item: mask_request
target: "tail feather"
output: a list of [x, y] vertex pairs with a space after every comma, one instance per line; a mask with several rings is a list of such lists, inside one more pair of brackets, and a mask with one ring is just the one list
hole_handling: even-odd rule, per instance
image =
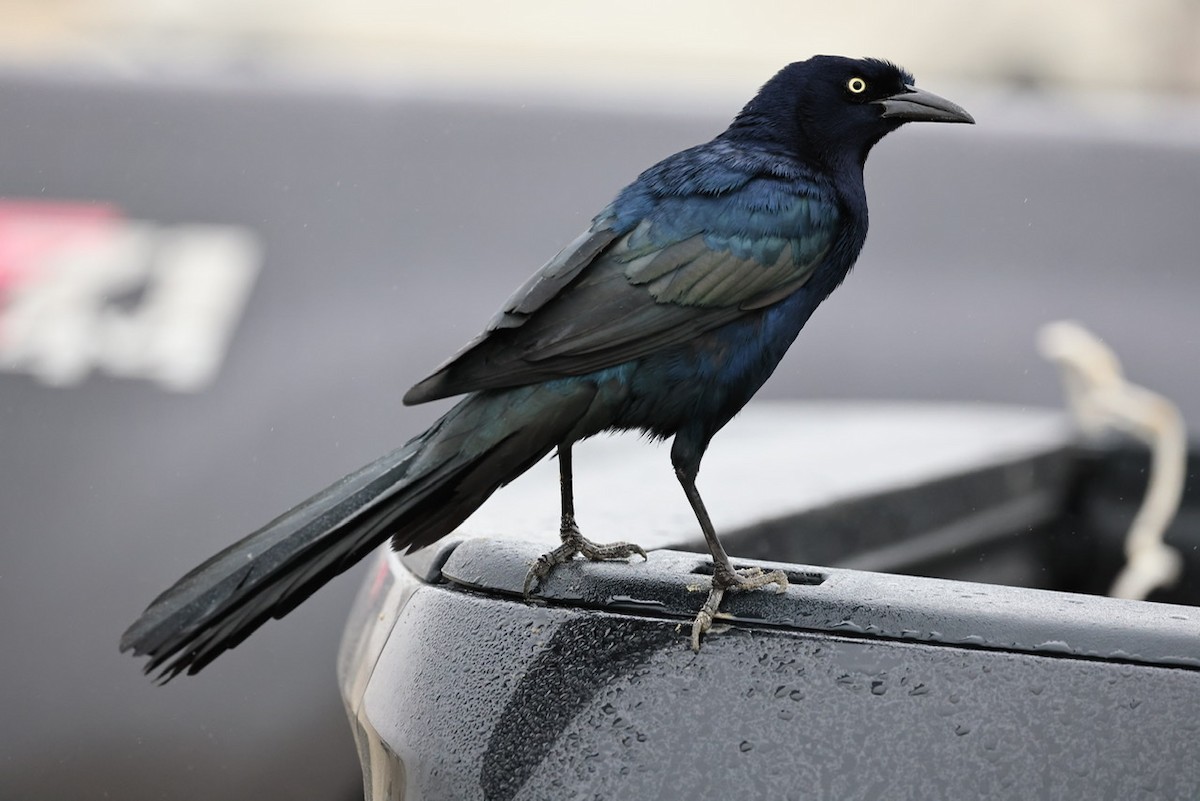
[[421, 436], [344, 478], [201, 564], [160, 595], [122, 637], [120, 650], [150, 657], [145, 669], [166, 681], [182, 672], [196, 673], [227, 649], [236, 646], [270, 617], [280, 618], [340, 572], [345, 571], [390, 536], [396, 548], [411, 551], [434, 542], [457, 527], [499, 487], [517, 477], [566, 438], [585, 413], [595, 392], [585, 385], [553, 388], [538, 386], [468, 396]]

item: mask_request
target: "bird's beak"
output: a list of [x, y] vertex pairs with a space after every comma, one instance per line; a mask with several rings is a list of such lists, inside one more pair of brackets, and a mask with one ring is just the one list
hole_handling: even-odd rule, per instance
[[886, 98], [874, 102], [883, 108], [882, 117], [904, 121], [920, 121], [974, 124], [974, 118], [958, 105], [935, 94], [908, 85], [903, 91]]

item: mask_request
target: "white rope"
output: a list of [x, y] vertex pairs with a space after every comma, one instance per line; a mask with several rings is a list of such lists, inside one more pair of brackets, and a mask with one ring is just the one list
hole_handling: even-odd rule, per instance
[[1148, 444], [1152, 454], [1148, 485], [1143, 502], [1125, 539], [1126, 564], [1110, 589], [1110, 597], [1144, 599], [1155, 589], [1173, 584], [1181, 573], [1182, 561], [1178, 552], [1163, 542], [1163, 534], [1178, 510], [1185, 481], [1187, 451], [1185, 426], [1178, 408], [1165, 397], [1125, 380], [1117, 356], [1097, 337], [1076, 322], [1060, 321], [1043, 325], [1037, 340], [1042, 356], [1061, 365], [1067, 403], [1085, 435], [1096, 436], [1111, 428], [1123, 431]]

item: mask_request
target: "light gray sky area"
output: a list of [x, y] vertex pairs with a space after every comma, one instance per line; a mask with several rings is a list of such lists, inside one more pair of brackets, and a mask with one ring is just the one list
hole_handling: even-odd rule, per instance
[[688, 0], [609, 0], [603, 4], [536, 0], [487, 1], [272, 0], [3, 0], [0, 62], [70, 62], [135, 73], [218, 68], [257, 73], [292, 73], [339, 78], [366, 77], [427, 87], [486, 89], [526, 85], [585, 93], [628, 93], [635, 89], [742, 95], [783, 64], [820, 52], [891, 58], [927, 79], [1102, 90], [1143, 90], [1165, 94], [1200, 93], [1200, 3], [1195, 0], [1059, 0], [1050, 4], [1036, 0], [921, 0], [907, 3], [847, 2]]

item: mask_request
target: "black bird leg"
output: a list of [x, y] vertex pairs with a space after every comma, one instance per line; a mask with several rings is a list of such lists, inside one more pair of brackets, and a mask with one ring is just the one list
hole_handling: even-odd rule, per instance
[[777, 592], [784, 592], [788, 584], [788, 580], [784, 572], [779, 570], [765, 572], [760, 568], [734, 569], [723, 547], [717, 537], [712, 523], [695, 484], [696, 469], [685, 466], [676, 466], [676, 473], [701, 528], [713, 559], [713, 574], [710, 592], [704, 604], [694, 620], [691, 637], [692, 650], [699, 653], [701, 636], [709, 631], [720, 604], [726, 591], [758, 589], [772, 583], [778, 586]]
[[571, 448], [571, 444], [559, 444], [557, 451], [560, 475], [561, 507], [560, 546], [535, 560], [528, 571], [524, 584], [524, 594], [527, 599], [536, 584], [550, 573], [554, 567], [572, 560], [578, 553], [592, 561], [625, 559], [633, 555], [639, 555], [646, 560], [646, 552], [639, 545], [623, 542], [616, 542], [603, 545], [591, 542], [582, 535], [575, 521]]

